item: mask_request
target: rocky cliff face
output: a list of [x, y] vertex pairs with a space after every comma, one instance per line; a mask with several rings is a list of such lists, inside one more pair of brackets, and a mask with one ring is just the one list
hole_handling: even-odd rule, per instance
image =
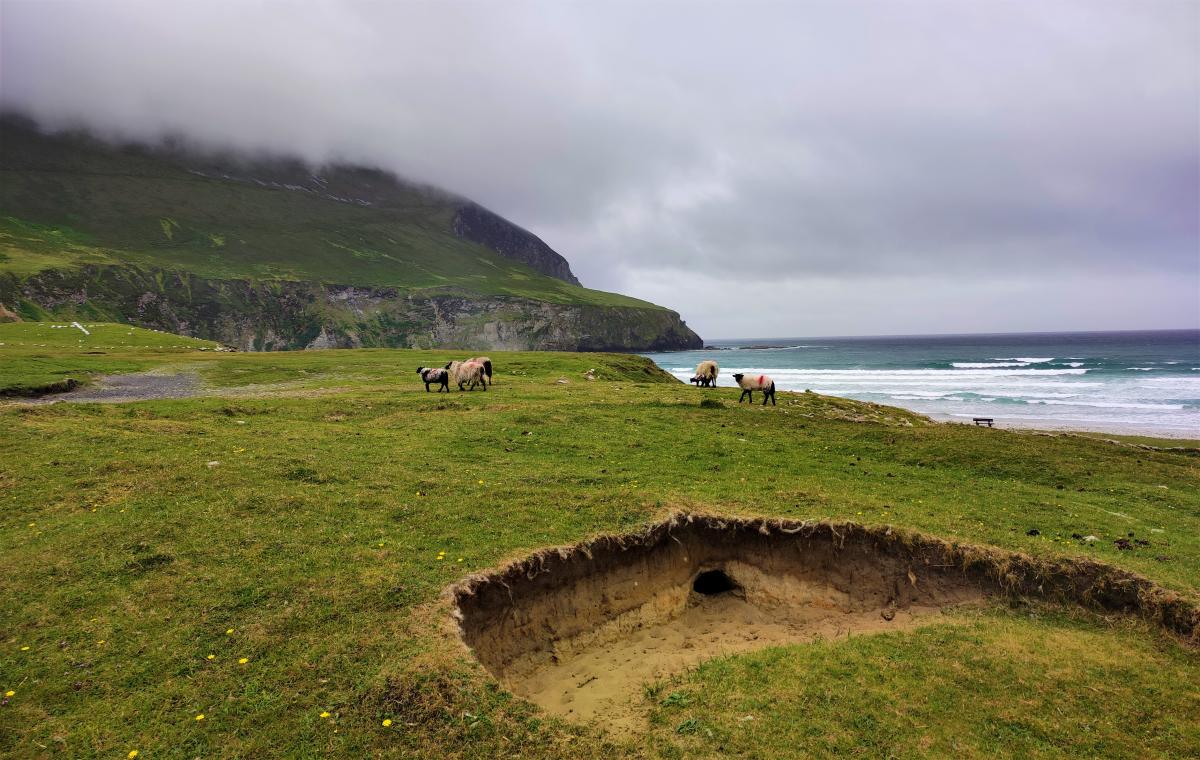
[[459, 237], [482, 245], [505, 257], [522, 263], [541, 273], [577, 285], [581, 284], [571, 271], [568, 261], [536, 236], [483, 207], [472, 202], [458, 210], [453, 223], [453, 230]]
[[55, 270], [22, 279], [10, 274], [0, 275], [0, 303], [29, 318], [73, 316], [120, 321], [218, 341], [247, 351], [343, 347], [451, 347], [475, 350], [550, 350], [609, 351], [667, 350], [701, 348], [702, 340], [671, 311], [649, 308], [555, 304], [519, 298], [410, 293], [391, 288], [374, 288], [287, 281], [222, 280], [202, 278], [192, 274], [126, 266], [91, 266], [76, 270]]

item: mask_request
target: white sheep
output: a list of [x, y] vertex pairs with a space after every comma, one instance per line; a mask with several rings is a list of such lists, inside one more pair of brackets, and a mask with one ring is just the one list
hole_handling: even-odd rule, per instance
[[688, 381], [694, 383], [699, 387], [715, 387], [719, 369], [717, 363], [711, 360], [704, 360], [697, 365], [694, 376]]
[[458, 385], [460, 391], [464, 390], [464, 385], [469, 384], [471, 391], [478, 385], [482, 384], [484, 391], [488, 390], [484, 378], [484, 365], [478, 362], [472, 361], [461, 362], [452, 361], [445, 366], [450, 375], [450, 379]]
[[431, 384], [435, 384], [439, 385], [438, 392], [444, 390], [448, 392], [449, 372], [443, 368], [437, 368], [419, 367], [417, 371], [425, 385], [427, 393]]
[[465, 360], [468, 362], [479, 362], [483, 367], [483, 373], [486, 378], [488, 384], [493, 384], [492, 379], [492, 363], [489, 357], [482, 356]]
[[748, 396], [750, 403], [753, 403], [753, 391], [757, 390], [763, 392], [763, 405], [766, 405], [768, 398], [772, 405], [776, 405], [775, 398], [775, 382], [767, 375], [747, 376], [743, 373], [737, 373], [732, 376], [743, 391], [739, 399], [739, 403]]

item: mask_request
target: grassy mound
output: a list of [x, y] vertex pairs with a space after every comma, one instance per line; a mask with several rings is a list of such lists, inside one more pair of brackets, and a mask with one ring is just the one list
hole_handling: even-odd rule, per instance
[[59, 329], [57, 346], [0, 346], [0, 367], [19, 378], [37, 374], [41, 360], [72, 371], [106, 361], [193, 371], [214, 395], [128, 404], [0, 404], [0, 617], [7, 622], [0, 662], [0, 689], [15, 692], [0, 709], [0, 755], [34, 758], [53, 751], [78, 757], [306, 755], [460, 757], [720, 756], [799, 757], [845, 753], [990, 756], [1192, 756], [1200, 753], [1197, 654], [1149, 622], [1019, 602], [953, 613], [915, 630], [761, 650], [646, 683], [641, 705], [645, 729], [628, 741], [553, 719], [499, 687], [460, 647], [444, 589], [463, 577], [547, 547], [636, 529], [678, 508], [721, 514], [898, 526], [964, 544], [992, 545], [1048, 561], [1085, 558], [1124, 568], [1195, 600], [1200, 583], [1200, 459], [1185, 451], [1158, 451], [1086, 438], [935, 424], [902, 410], [806, 394], [780, 394], [778, 407], [739, 406], [732, 388], [704, 391], [725, 406], [701, 408], [700, 394], [633, 356], [493, 352], [496, 385], [486, 393], [425, 394], [414, 369], [460, 357], [454, 352], [370, 350], [253, 354], [129, 346], [99, 357], [78, 349], [78, 337]]

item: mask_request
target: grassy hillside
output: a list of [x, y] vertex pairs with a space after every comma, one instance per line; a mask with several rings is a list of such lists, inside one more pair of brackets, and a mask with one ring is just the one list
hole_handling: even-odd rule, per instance
[[[703, 391], [673, 382], [642, 358], [616, 355], [495, 353], [496, 385], [486, 393], [426, 394], [413, 369], [452, 358], [452, 352], [366, 350], [241, 355], [187, 350], [170, 347], [111, 349], [123, 361], [199, 374], [214, 396], [123, 404], [0, 405], [0, 618], [6, 622], [0, 659], [0, 690], [14, 692], [0, 709], [0, 754], [13, 757], [194, 757], [198, 756], [573, 757], [802, 757], [856, 755], [909, 757], [1183, 757], [1200, 755], [1200, 657], [1146, 621], [1017, 601], [952, 612], [917, 630], [783, 647], [722, 659], [646, 686], [643, 730], [626, 739], [551, 718], [497, 686], [454, 641], [442, 590], [457, 578], [535, 549], [638, 526], [672, 508], [888, 524], [1046, 557], [1088, 557], [1131, 569], [1195, 599], [1200, 585], [1200, 459], [1186, 452], [1154, 451], [1084, 438], [929, 423], [905, 411], [807, 394], [780, 394], [778, 408], [738, 406], [734, 389]], [[31, 349], [0, 337], [0, 365], [17, 375], [38, 372]], [[65, 367], [93, 360], [59, 330], [39, 349]], [[1114, 541], [1131, 534], [1150, 543], [1122, 551]]]
[[0, 323], [0, 350], [4, 359], [0, 364], [0, 397], [26, 395], [71, 381], [86, 385], [95, 375], [136, 371], [167, 362], [180, 353], [218, 349], [217, 343], [127, 325], [106, 323], [85, 323], [86, 333], [64, 322], [21, 323]]
[[[0, 271], [25, 276], [49, 269], [75, 268], [87, 264], [124, 264], [188, 272], [212, 279], [280, 280], [397, 288], [412, 291], [522, 297], [551, 303], [661, 308], [638, 299], [579, 287], [547, 276], [455, 235], [451, 225], [460, 201], [429, 190], [399, 184], [380, 172], [333, 168], [324, 183], [315, 185], [306, 168], [285, 160], [245, 164], [232, 157], [215, 166], [212, 159], [108, 147], [79, 137], [46, 137], [9, 120], [0, 122]], [[292, 183], [306, 181], [321, 193]]]

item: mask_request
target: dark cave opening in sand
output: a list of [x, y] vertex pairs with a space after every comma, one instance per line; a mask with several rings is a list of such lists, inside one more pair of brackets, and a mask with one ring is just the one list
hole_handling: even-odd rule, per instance
[[711, 657], [770, 646], [909, 628], [940, 617], [950, 607], [978, 603], [992, 595], [1025, 595], [1078, 603], [1101, 609], [1138, 612], [1187, 637], [1196, 637], [1200, 613], [1194, 603], [1131, 573], [1087, 560], [1040, 560], [997, 549], [954, 544], [933, 537], [881, 527], [782, 520], [748, 520], [679, 514], [637, 533], [603, 536], [578, 545], [543, 550], [492, 572], [469, 577], [450, 588], [461, 637], [481, 664], [509, 689], [556, 714], [580, 720], [600, 720], [616, 730], [635, 728], [642, 685]]
[[740, 588], [729, 576], [724, 570], [718, 569], [703, 571], [697, 575], [692, 585], [692, 590], [698, 594], [708, 596], [732, 592]]

